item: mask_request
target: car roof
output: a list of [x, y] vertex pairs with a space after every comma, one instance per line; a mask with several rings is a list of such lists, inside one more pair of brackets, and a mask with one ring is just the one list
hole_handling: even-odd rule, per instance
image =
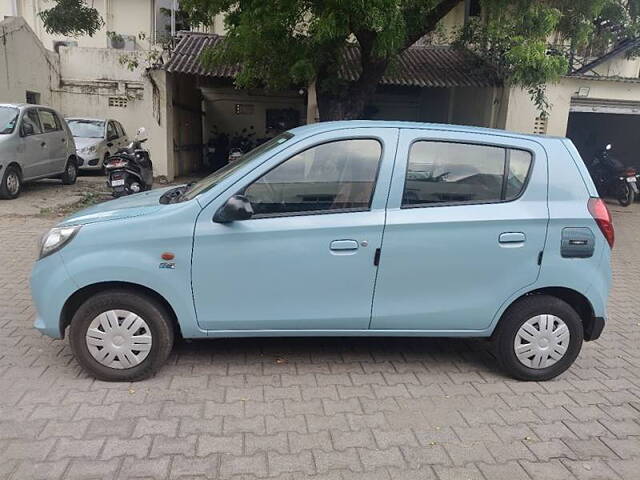
[[81, 117], [77, 116], [73, 116], [71, 117], [65, 117], [65, 120], [69, 121], [70, 120], [74, 120], [93, 121], [106, 122], [111, 120], [113, 119], [99, 118]]
[[0, 107], [11, 107], [20, 109], [31, 108], [29, 107], [42, 108], [49, 109], [55, 111], [56, 111], [56, 109], [50, 106], [46, 105], [35, 104], [25, 103], [0, 103]]
[[348, 120], [346, 121], [336, 121], [322, 122], [301, 126], [290, 130], [290, 133], [303, 135], [316, 134], [339, 129], [356, 128], [387, 128], [410, 129], [419, 129], [449, 131], [506, 136], [516, 138], [526, 138], [538, 141], [545, 138], [563, 139], [565, 137], [559, 137], [544, 135], [524, 134], [500, 129], [450, 124], [428, 123], [404, 121], [364, 120]]

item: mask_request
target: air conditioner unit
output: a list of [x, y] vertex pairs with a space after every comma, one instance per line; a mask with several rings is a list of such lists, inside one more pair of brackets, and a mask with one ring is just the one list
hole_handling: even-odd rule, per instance
[[136, 37], [132, 35], [113, 34], [108, 36], [108, 47], [111, 48], [131, 51], [136, 49]]

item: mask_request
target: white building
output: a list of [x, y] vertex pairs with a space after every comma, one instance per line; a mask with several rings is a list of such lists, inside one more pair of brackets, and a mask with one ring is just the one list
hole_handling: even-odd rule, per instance
[[[157, 47], [156, 40], [166, 37], [169, 19], [160, 9], [169, 7], [171, 0], [95, 0], [93, 4], [100, 12], [106, 24], [94, 37], [64, 38], [46, 34], [37, 13], [52, 5], [44, 0], [7, 0], [0, 4], [0, 15], [19, 15], [0, 23], [0, 101], [31, 101], [50, 104], [70, 116], [110, 117], [119, 120], [130, 133], [144, 125], [150, 133], [149, 145], [156, 175], [175, 176], [188, 173], [201, 166], [203, 148], [214, 126], [228, 134], [253, 125], [257, 138], [271, 135], [274, 118], [285, 118], [294, 123], [303, 123], [314, 118], [313, 103], [308, 101], [306, 89], [267, 94], [259, 90], [236, 90], [232, 83], [237, 69], [230, 67], [205, 71], [197, 60], [201, 47], [214, 45], [224, 31], [220, 18], [214, 19], [208, 33], [182, 33], [166, 62], [157, 68], [146, 69], [148, 52]], [[368, 113], [370, 118], [428, 121], [486, 126], [522, 132], [570, 136], [585, 157], [605, 143], [612, 143], [623, 161], [636, 164], [637, 132], [640, 127], [640, 60], [625, 58], [633, 43], [620, 45], [600, 57], [584, 59], [584, 64], [558, 82], [547, 86], [547, 94], [551, 104], [550, 115], [543, 120], [525, 91], [502, 84], [490, 71], [445, 46], [416, 47], [404, 55], [399, 69], [385, 77]], [[462, 3], [443, 20], [444, 29], [454, 27], [464, 21], [466, 6]], [[139, 59], [140, 66], [131, 70], [120, 63], [123, 57]]]

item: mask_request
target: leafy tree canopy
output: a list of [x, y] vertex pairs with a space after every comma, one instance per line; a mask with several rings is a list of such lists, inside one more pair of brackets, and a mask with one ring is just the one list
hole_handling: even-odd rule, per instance
[[99, 13], [93, 6], [88, 6], [84, 0], [53, 0], [57, 4], [51, 8], [41, 11], [39, 15], [43, 22], [46, 31], [50, 34], [58, 34], [71, 37], [76, 37], [84, 35], [92, 36], [105, 24]]
[[[479, 0], [480, 14], [459, 28], [444, 31], [441, 20], [465, 0], [181, 0], [180, 7], [188, 16], [190, 24], [210, 24], [216, 14], [224, 14], [227, 33], [223, 48], [205, 51], [201, 59], [205, 64], [238, 63], [243, 67], [235, 82], [241, 87], [262, 87], [280, 89], [316, 82], [321, 119], [345, 119], [361, 117], [381, 78], [400, 53], [418, 41], [430, 41], [444, 36], [451, 43], [467, 48], [494, 65], [505, 81], [528, 89], [542, 113], [548, 108], [543, 86], [567, 73], [572, 59], [582, 48], [596, 44], [607, 46], [622, 40], [640, 37], [640, 0]], [[58, 5], [41, 13], [48, 31], [66, 34], [93, 34], [102, 25], [98, 13], [81, 0], [54, 0]], [[347, 44], [358, 45], [360, 52], [360, 75], [355, 82], [345, 82], [339, 75], [342, 55]], [[550, 49], [550, 44], [560, 45]]]

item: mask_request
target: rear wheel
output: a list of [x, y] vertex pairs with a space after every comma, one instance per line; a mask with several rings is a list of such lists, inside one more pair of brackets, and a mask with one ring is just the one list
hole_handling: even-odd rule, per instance
[[61, 177], [62, 183], [65, 185], [71, 185], [76, 183], [78, 168], [76, 162], [71, 157], [67, 162], [64, 172]]
[[9, 165], [5, 170], [0, 180], [0, 198], [5, 199], [13, 199], [18, 197], [22, 188], [22, 177], [19, 168], [14, 165]]
[[159, 302], [148, 296], [123, 290], [110, 290], [93, 295], [81, 305], [72, 318], [69, 335], [71, 347], [77, 361], [96, 378], [107, 381], [135, 381], [144, 379], [150, 376], [164, 364], [172, 349], [174, 338], [173, 324], [169, 314]]
[[571, 366], [580, 352], [583, 341], [583, 328], [581, 319], [571, 306], [558, 298], [546, 295], [531, 295], [519, 300], [505, 312], [499, 324], [496, 339], [497, 355], [499, 363], [510, 375], [518, 379], [530, 381], [541, 381], [551, 379], [561, 374]]
[[620, 188], [620, 192], [618, 197], [618, 201], [620, 205], [625, 207], [630, 205], [634, 202], [635, 198], [635, 193], [633, 189], [628, 182], [624, 181], [623, 182]]

